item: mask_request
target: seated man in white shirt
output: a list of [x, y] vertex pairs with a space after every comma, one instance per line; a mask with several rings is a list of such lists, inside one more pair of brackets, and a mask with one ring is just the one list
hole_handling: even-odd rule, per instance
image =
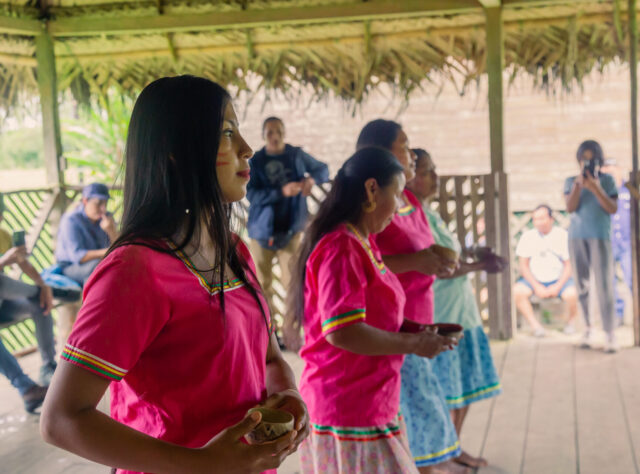
[[577, 292], [571, 275], [572, 271], [569, 256], [567, 231], [555, 225], [551, 208], [543, 203], [535, 209], [532, 216], [534, 228], [524, 232], [519, 241], [516, 250], [516, 254], [519, 259], [519, 267], [521, 275], [514, 287], [515, 304], [517, 308], [531, 326], [534, 336], [543, 337], [545, 333], [543, 326], [536, 318], [529, 298], [534, 294], [540, 299], [559, 297], [564, 301], [567, 307], [568, 319], [564, 331], [567, 335], [576, 331], [573, 325], [574, 318], [577, 314]]

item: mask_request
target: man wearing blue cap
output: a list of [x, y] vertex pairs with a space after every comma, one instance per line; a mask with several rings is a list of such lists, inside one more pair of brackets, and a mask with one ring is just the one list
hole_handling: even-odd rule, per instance
[[108, 201], [110, 197], [108, 187], [100, 183], [93, 183], [84, 187], [82, 194], [82, 203], [72, 211], [68, 212], [62, 217], [59, 228], [55, 255], [57, 262], [62, 268], [63, 274], [83, 285], [106, 253], [111, 244], [117, 237], [117, 231], [115, 222], [112, 216], [106, 209]]

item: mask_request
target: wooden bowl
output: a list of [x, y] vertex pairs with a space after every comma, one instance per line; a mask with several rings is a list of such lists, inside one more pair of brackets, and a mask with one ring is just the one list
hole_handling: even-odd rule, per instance
[[274, 440], [293, 430], [294, 426], [294, 418], [292, 414], [282, 410], [272, 409], [264, 407], [255, 407], [248, 410], [247, 415], [256, 412], [260, 412], [262, 416], [261, 422], [249, 433], [245, 436], [251, 444], [259, 444]]
[[491, 255], [493, 254], [493, 249], [490, 247], [483, 246], [473, 247], [473, 255], [475, 260], [480, 261], [481, 261], [487, 258]]
[[438, 328], [438, 334], [444, 336], [453, 337], [459, 340], [462, 338], [464, 328], [461, 325], [452, 323], [436, 323], [431, 326]]
[[426, 327], [426, 325], [418, 323], [417, 322], [405, 319], [402, 324], [400, 328], [399, 332], [412, 333], [417, 333], [423, 331]]

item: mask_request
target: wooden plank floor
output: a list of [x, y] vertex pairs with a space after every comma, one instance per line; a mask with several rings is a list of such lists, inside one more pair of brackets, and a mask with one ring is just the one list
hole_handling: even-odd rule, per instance
[[[501, 375], [504, 392], [500, 397], [473, 404], [462, 432], [462, 446], [471, 453], [484, 455], [492, 465], [478, 471], [482, 474], [524, 473], [529, 474], [639, 474], [640, 446], [640, 348], [625, 348], [615, 355], [604, 354], [600, 349], [586, 350], [577, 348], [577, 337], [570, 338], [559, 334], [550, 334], [548, 338], [540, 339], [521, 336], [509, 342], [493, 342], [492, 348], [496, 365]], [[3, 378], [0, 382], [0, 473], [32, 474], [49, 473], [107, 473], [108, 469], [44, 444], [39, 437], [37, 416], [25, 415], [16, 391]], [[36, 376], [39, 363], [38, 356], [34, 353], [19, 360], [27, 372]], [[299, 459], [294, 455], [278, 470], [282, 474], [299, 473]], [[286, 354], [298, 375], [302, 367], [301, 360], [292, 354]], [[620, 340], [623, 345], [631, 345], [629, 328], [621, 330]]]

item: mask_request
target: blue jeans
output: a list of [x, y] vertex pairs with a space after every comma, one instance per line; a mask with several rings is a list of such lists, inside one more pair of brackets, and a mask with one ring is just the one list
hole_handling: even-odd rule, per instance
[[2, 341], [0, 339], [0, 373], [7, 377], [12, 385], [19, 391], [20, 395], [24, 395], [28, 390], [37, 384], [23, 372], [15, 357], [9, 352]]
[[[36, 328], [36, 337], [43, 364], [55, 364], [55, 343], [53, 333], [53, 318], [49, 315], [44, 315], [43, 311], [39, 304], [39, 288], [11, 278], [5, 275], [0, 274], [0, 323], [16, 321], [20, 316], [29, 315], [34, 321]], [[25, 375], [14, 356], [7, 350], [3, 343], [0, 343], [0, 372], [8, 378], [13, 386], [17, 388], [22, 395], [36, 383]]]
[[9, 323], [17, 320], [22, 316], [28, 316], [32, 318], [35, 324], [35, 333], [42, 359], [44, 364], [55, 363], [55, 344], [53, 332], [53, 319], [51, 315], [44, 315], [43, 310], [40, 306], [39, 298], [40, 290], [38, 287], [27, 284], [21, 281], [12, 279], [5, 275], [0, 274], [0, 323]]
[[90, 276], [94, 270], [100, 262], [100, 259], [95, 259], [84, 263], [73, 264], [69, 264], [63, 267], [62, 271], [64, 275], [70, 278], [78, 283], [83, 287]]
[[[574, 281], [571, 276], [565, 283], [557, 295], [562, 298], [562, 295], [567, 289], [575, 286]], [[515, 283], [520, 283], [526, 286], [533, 291], [535, 290], [530, 283], [523, 277], [520, 277]], [[543, 286], [548, 287], [554, 285], [558, 280], [547, 282], [540, 282]]]

